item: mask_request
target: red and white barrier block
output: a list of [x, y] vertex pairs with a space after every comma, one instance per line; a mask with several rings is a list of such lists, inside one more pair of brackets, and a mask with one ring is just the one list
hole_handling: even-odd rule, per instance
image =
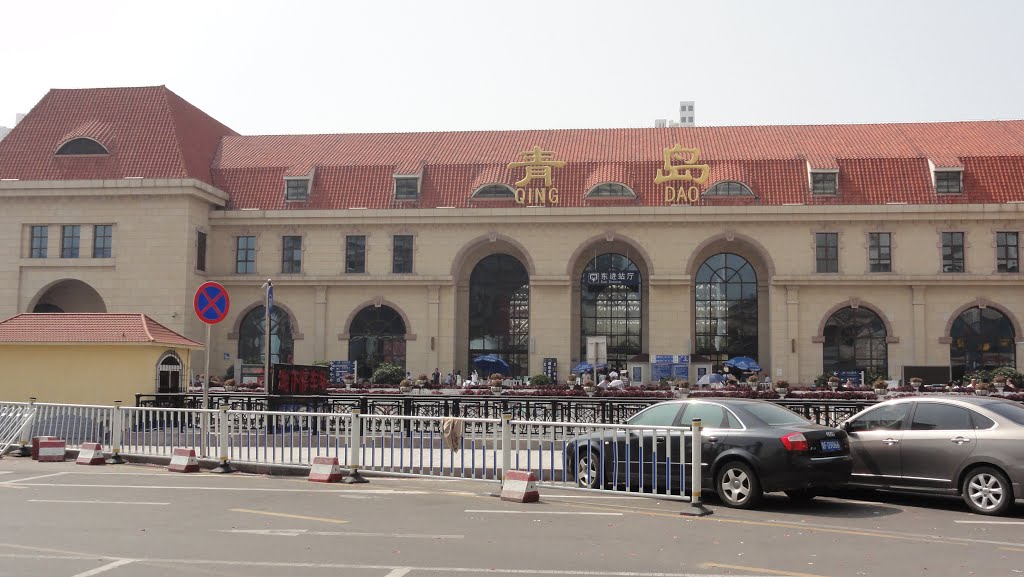
[[65, 460], [66, 442], [60, 439], [41, 439], [38, 443], [38, 462], [62, 462]]
[[332, 483], [340, 481], [343, 477], [337, 457], [328, 457], [318, 456], [314, 458], [308, 479], [311, 482]]
[[101, 443], [83, 443], [80, 448], [78, 456], [76, 460], [76, 464], [83, 465], [104, 465], [106, 461]]
[[196, 454], [194, 449], [186, 448], [174, 448], [169, 466], [167, 471], [174, 472], [180, 472], [187, 473], [198, 472], [200, 469]]
[[523, 503], [535, 502], [539, 501], [539, 493], [536, 487], [537, 478], [532, 472], [526, 471], [522, 471], [510, 470], [505, 473], [500, 498], [502, 500]]

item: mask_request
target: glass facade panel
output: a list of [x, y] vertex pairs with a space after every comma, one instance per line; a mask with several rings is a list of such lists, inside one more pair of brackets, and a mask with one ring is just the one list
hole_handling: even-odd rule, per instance
[[369, 378], [379, 365], [386, 362], [406, 367], [406, 326], [400, 314], [389, 306], [383, 305], [379, 307], [372, 306], [365, 308], [356, 315], [349, 328], [350, 337], [348, 359], [358, 362], [358, 377]]
[[869, 233], [869, 268], [870, 272], [892, 272], [891, 244], [891, 234], [887, 232], [877, 232], [875, 233]]
[[285, 181], [286, 183], [286, 201], [307, 201], [309, 194], [309, 187], [310, 183], [309, 179], [289, 179]]
[[717, 364], [736, 356], [758, 357], [758, 310], [756, 273], [746, 259], [733, 253], [720, 253], [710, 257], [699, 267], [695, 280], [695, 331], [696, 341], [694, 352]]
[[419, 186], [419, 177], [402, 177], [400, 178], [395, 178], [395, 198], [398, 200], [413, 200], [418, 198]]
[[940, 194], [954, 194], [962, 192], [962, 181], [961, 177], [962, 173], [959, 171], [935, 171], [936, 192]]
[[[239, 332], [238, 358], [248, 364], [263, 364], [266, 350], [265, 341], [265, 322], [266, 306], [260, 305], [251, 310], [243, 319], [240, 325]], [[271, 363], [294, 363], [294, 344], [289, 315], [277, 305], [271, 309], [270, 324]]]
[[255, 263], [255, 252], [256, 254], [255, 236], [241, 236], [236, 238], [236, 274], [255, 274], [256, 270]]
[[1015, 273], [1019, 272], [1019, 261], [1018, 252], [1019, 248], [1017, 232], [997, 232], [997, 252], [996, 256], [997, 260], [997, 271], [1003, 273]]
[[953, 378], [960, 379], [966, 373], [1003, 366], [1016, 366], [1015, 343], [1015, 333], [1011, 320], [1001, 312], [991, 307], [973, 307], [961, 313], [953, 323], [951, 330], [950, 358]]
[[111, 258], [112, 254], [112, 225], [98, 225], [94, 227], [94, 243], [93, 258]]
[[821, 273], [833, 273], [838, 272], [838, 233], [815, 233], [816, 251], [816, 272]]
[[288, 274], [301, 273], [302, 259], [302, 236], [284, 236], [282, 250], [282, 273]]
[[941, 232], [942, 248], [942, 271], [948, 273], [957, 273], [965, 271], [964, 248], [964, 232]]
[[812, 174], [812, 194], [817, 195], [835, 195], [837, 192], [837, 184], [838, 174], [830, 172], [826, 173], [816, 172]]
[[30, 258], [47, 258], [48, 240], [48, 236], [49, 226], [31, 226], [31, 247]]
[[365, 273], [365, 259], [366, 237], [362, 235], [356, 236], [346, 236], [345, 263], [345, 273]]
[[411, 235], [395, 235], [393, 238], [393, 274], [409, 274], [413, 272], [413, 247], [414, 237]]
[[826, 322], [823, 334], [823, 370], [827, 373], [839, 371], [867, 371], [873, 369], [888, 375], [886, 331], [884, 323], [876, 313], [863, 307], [854, 308], [846, 307], [834, 313]]
[[530, 296], [529, 277], [525, 268], [517, 258], [507, 254], [492, 254], [480, 260], [474, 268], [470, 276], [469, 313], [469, 361], [479, 356], [493, 354], [508, 362], [513, 377], [527, 375], [529, 370], [529, 316]]
[[[606, 253], [596, 257], [584, 269], [581, 282], [581, 322], [580, 359], [585, 361], [587, 337], [604, 335], [607, 339], [607, 354], [609, 366], [613, 368], [625, 369], [627, 359], [642, 352], [642, 281], [638, 267], [624, 254]], [[620, 273], [632, 280], [623, 280], [620, 285], [610, 279], [613, 272], [618, 279]], [[597, 273], [596, 282], [591, 273]], [[622, 338], [630, 335], [635, 338]]]
[[80, 225], [64, 225], [62, 228], [61, 258], [79, 258], [80, 236]]

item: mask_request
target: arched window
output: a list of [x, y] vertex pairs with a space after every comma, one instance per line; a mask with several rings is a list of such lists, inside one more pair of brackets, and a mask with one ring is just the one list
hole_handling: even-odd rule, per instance
[[183, 366], [180, 358], [176, 353], [170, 352], [163, 355], [157, 366], [157, 393], [177, 393], [181, 392]]
[[352, 321], [350, 326], [349, 355], [348, 360], [358, 361], [358, 377], [369, 378], [381, 363], [393, 363], [406, 367], [406, 339], [407, 328], [400, 314], [388, 305], [381, 306], [370, 306], [361, 310]]
[[492, 254], [479, 261], [472, 271], [470, 279], [469, 342], [469, 361], [479, 356], [491, 354], [496, 355], [508, 362], [512, 376], [522, 376], [528, 374], [529, 309], [530, 301], [529, 278], [527, 270], [517, 258], [507, 254]]
[[610, 182], [600, 184], [592, 188], [586, 195], [587, 198], [613, 198], [617, 197], [626, 198], [635, 198], [636, 196], [634, 192], [623, 184]]
[[829, 373], [840, 371], [867, 371], [873, 369], [884, 375], [888, 375], [886, 329], [883, 321], [876, 313], [863, 307], [846, 307], [835, 312], [826, 322], [823, 332], [824, 341], [823, 350], [823, 371]]
[[[245, 316], [240, 324], [238, 358], [247, 364], [263, 364], [265, 357], [265, 315], [266, 307], [261, 305], [254, 308]], [[294, 344], [291, 325], [288, 313], [276, 305], [271, 309], [270, 322], [271, 344], [271, 363], [294, 363]]]
[[104, 155], [109, 154], [108, 150], [101, 144], [95, 140], [88, 138], [76, 138], [65, 143], [57, 150], [56, 155]]
[[695, 306], [696, 340], [695, 353], [717, 364], [736, 356], [758, 357], [758, 305], [756, 272], [746, 259], [738, 255], [729, 253], [719, 253], [708, 258], [699, 268], [695, 278]]
[[730, 181], [723, 181], [715, 184], [702, 194], [705, 196], [754, 196], [750, 188], [740, 182]]
[[474, 198], [483, 199], [509, 199], [514, 198], [514, 192], [509, 186], [501, 184], [490, 184], [482, 187], [475, 192], [473, 196]]
[[584, 268], [581, 280], [581, 325], [580, 358], [585, 360], [587, 337], [596, 336], [606, 336], [607, 356], [609, 367], [624, 368], [629, 358], [642, 352], [642, 279], [638, 268], [625, 254], [607, 253], [596, 257]]
[[1009, 318], [997, 309], [990, 307], [973, 307], [962, 312], [953, 322], [950, 332], [950, 358], [954, 379], [960, 379], [964, 374], [983, 369], [990, 369], [1002, 366], [1016, 367], [1015, 348], [1015, 331]]

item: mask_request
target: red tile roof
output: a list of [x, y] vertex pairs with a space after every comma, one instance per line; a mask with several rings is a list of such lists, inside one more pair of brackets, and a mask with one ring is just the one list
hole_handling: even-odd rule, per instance
[[0, 322], [0, 344], [51, 343], [88, 343], [93, 344], [116, 343], [148, 343], [196, 349], [204, 346], [169, 329], [143, 314], [133, 313], [23, 313]]
[[[0, 144], [0, 178], [15, 178], [23, 180], [83, 180], [116, 179], [139, 176], [149, 178], [195, 178], [211, 184], [211, 167], [222, 136], [237, 134], [163, 86], [125, 88], [50, 90], [43, 98]], [[95, 156], [55, 156], [54, 152], [65, 142], [76, 137], [87, 137], [102, 143], [111, 154]]]
[[[211, 183], [231, 195], [228, 207], [279, 210], [366, 208], [519, 207], [514, 201], [473, 199], [472, 192], [491, 182], [512, 185], [524, 175], [524, 169], [506, 167], [536, 145], [552, 152], [566, 167], [552, 169], [561, 206], [666, 205], [664, 185], [653, 182], [665, 149], [677, 144], [701, 149], [700, 162], [710, 165], [710, 180], [699, 187], [703, 191], [723, 180], [740, 180], [754, 192], [755, 198], [702, 198], [701, 204], [778, 204], [993, 203], [1024, 200], [1024, 121], [798, 126], [764, 126], [313, 135], [239, 136], [163, 87], [50, 91], [0, 145], [0, 178], [40, 179], [163, 178], [194, 177]], [[60, 143], [80, 135], [96, 139], [109, 148], [110, 156], [53, 156]], [[808, 183], [808, 169], [839, 169], [839, 194], [827, 197], [812, 196]], [[963, 169], [963, 194], [936, 195], [930, 166]], [[310, 196], [306, 202], [284, 202], [284, 177], [307, 175], [315, 170]], [[604, 181], [622, 182], [636, 192], [637, 199], [585, 199], [586, 191]], [[414, 201], [394, 201], [394, 175], [421, 174], [421, 197]]]

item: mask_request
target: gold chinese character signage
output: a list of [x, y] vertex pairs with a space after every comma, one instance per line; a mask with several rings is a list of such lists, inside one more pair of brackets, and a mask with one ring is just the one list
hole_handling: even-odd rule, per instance
[[[554, 160], [554, 151], [543, 151], [540, 146], [534, 146], [531, 150], [520, 153], [522, 161], [509, 163], [506, 168], [525, 168], [523, 177], [515, 183], [515, 201], [520, 204], [559, 204], [558, 190], [552, 184], [552, 169], [565, 167], [566, 161]], [[536, 180], [543, 182], [543, 187], [528, 187]]]
[[685, 148], [677, 144], [672, 147], [663, 149], [663, 168], [658, 170], [654, 180], [656, 184], [671, 183], [676, 184], [664, 186], [665, 200], [666, 204], [695, 203], [699, 201], [700, 192], [698, 187], [694, 185], [687, 187], [684, 183], [691, 182], [697, 184], [704, 184], [710, 178], [710, 166], [706, 164], [699, 164], [700, 156], [700, 148]]

